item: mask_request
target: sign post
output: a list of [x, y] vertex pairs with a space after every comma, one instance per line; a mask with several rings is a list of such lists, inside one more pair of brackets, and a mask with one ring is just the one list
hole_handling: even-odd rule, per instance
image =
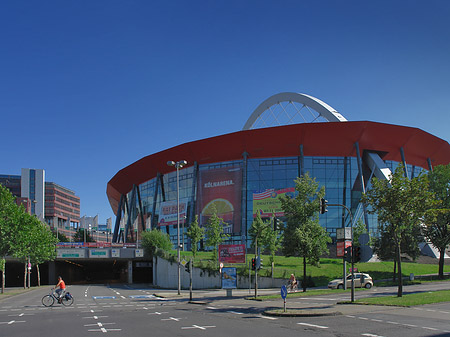
[[287, 289], [285, 285], [284, 284], [281, 288], [281, 296], [284, 301], [284, 312], [286, 312], [286, 301], [287, 293]]

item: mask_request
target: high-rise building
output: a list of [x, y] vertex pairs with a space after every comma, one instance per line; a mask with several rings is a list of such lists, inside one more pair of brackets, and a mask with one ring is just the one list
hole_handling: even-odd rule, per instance
[[45, 220], [50, 227], [55, 228], [69, 229], [72, 228], [78, 228], [80, 223], [80, 198], [74, 194], [75, 192], [52, 182], [45, 182]]
[[25, 207], [26, 211], [37, 216], [41, 221], [45, 221], [51, 228], [65, 229], [78, 228], [80, 221], [80, 198], [76, 196], [74, 191], [52, 182], [45, 182], [45, 171], [42, 169], [36, 169], [22, 168], [21, 175], [0, 175], [0, 184], [9, 189], [12, 194], [16, 197], [16, 203]]
[[21, 197], [30, 199], [31, 205], [31, 214], [35, 214], [40, 220], [44, 220], [44, 208], [45, 198], [44, 200], [45, 190], [44, 186], [45, 184], [45, 171], [42, 169], [32, 169], [22, 168], [21, 173]]

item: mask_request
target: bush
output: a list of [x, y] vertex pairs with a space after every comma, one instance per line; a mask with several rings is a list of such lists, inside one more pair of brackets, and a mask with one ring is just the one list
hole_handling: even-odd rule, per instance
[[172, 250], [172, 243], [168, 234], [162, 232], [159, 230], [155, 229], [148, 232], [144, 232], [142, 235], [142, 245], [144, 249], [146, 254], [148, 254], [152, 256], [158, 252], [164, 253], [162, 255]]

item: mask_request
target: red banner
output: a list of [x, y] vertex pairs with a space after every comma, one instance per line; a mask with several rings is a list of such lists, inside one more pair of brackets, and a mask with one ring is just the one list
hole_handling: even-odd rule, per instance
[[199, 226], [204, 226], [212, 215], [215, 207], [218, 217], [223, 218], [224, 233], [235, 233], [240, 232], [241, 222], [241, 197], [242, 171], [240, 167], [228, 167], [216, 169], [200, 171], [199, 178], [197, 208], [197, 213], [201, 215], [199, 221]]
[[241, 244], [236, 244], [238, 245], [219, 245], [219, 262], [228, 263], [245, 263], [245, 245]]

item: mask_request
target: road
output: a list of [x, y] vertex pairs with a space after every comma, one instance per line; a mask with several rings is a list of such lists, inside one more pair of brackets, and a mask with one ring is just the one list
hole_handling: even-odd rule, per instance
[[[75, 301], [73, 307], [64, 307], [57, 304], [50, 308], [42, 307], [41, 299], [50, 288], [43, 288], [4, 299], [0, 303], [0, 336], [15, 337], [34, 336], [57, 337], [93, 336], [107, 334], [114, 336], [215, 336], [293, 336], [393, 336], [397, 337], [434, 336], [450, 336], [450, 303], [437, 304], [408, 308], [346, 305], [337, 306], [340, 315], [334, 316], [306, 317], [272, 317], [261, 314], [269, 307], [282, 308], [282, 300], [264, 301], [250, 301], [243, 298], [244, 291], [231, 298], [226, 298], [224, 291], [199, 292], [194, 294], [201, 304], [188, 303], [186, 296], [179, 298], [174, 291], [169, 298], [160, 298], [152, 295], [161, 290], [142, 288], [134, 288], [123, 285], [74, 285], [67, 289], [74, 295]], [[324, 296], [289, 299], [288, 306], [304, 309], [334, 307], [337, 301], [348, 300], [349, 293], [337, 293]], [[375, 288], [369, 291], [356, 292], [357, 297], [377, 294], [381, 292], [395, 292], [396, 288]], [[424, 291], [419, 287], [406, 287], [405, 291]]]

